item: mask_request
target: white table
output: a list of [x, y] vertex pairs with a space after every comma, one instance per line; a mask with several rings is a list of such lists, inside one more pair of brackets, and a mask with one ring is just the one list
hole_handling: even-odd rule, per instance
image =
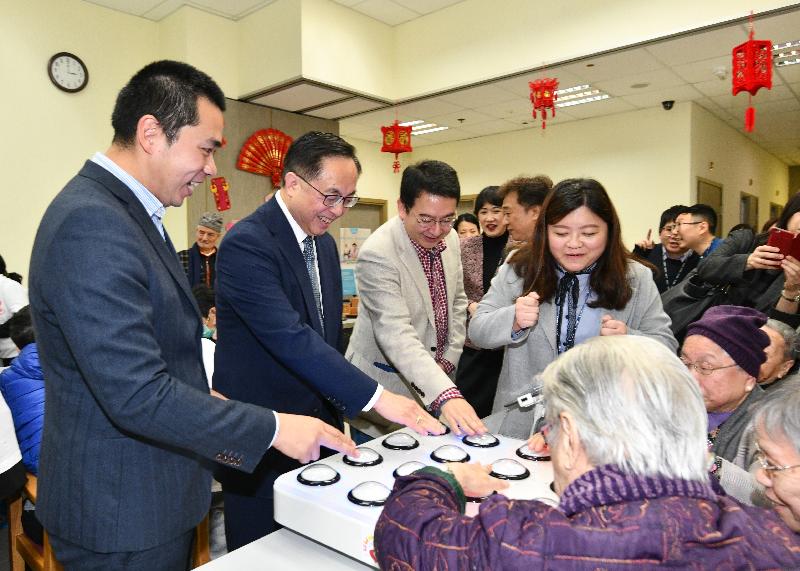
[[371, 568], [358, 561], [326, 547], [288, 529], [281, 529], [221, 557], [201, 567], [202, 571], [276, 571], [305, 569], [331, 571], [341, 571], [350, 570], [365, 571]]

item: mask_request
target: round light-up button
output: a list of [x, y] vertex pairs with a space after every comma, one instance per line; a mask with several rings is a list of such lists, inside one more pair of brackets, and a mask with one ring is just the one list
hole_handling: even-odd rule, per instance
[[400, 432], [402, 433], [397, 433], [387, 436], [382, 442], [383, 446], [391, 450], [409, 450], [417, 448], [419, 446], [419, 442], [411, 435]]
[[550, 461], [551, 457], [549, 452], [536, 452], [530, 449], [527, 444], [525, 444], [516, 450], [516, 454], [520, 457], [526, 460], [535, 461]]
[[371, 448], [362, 446], [356, 448], [360, 453], [358, 457], [349, 456], [349, 455], [343, 457], [343, 463], [353, 466], [364, 467], [374, 466], [379, 464], [383, 461], [383, 457], [377, 452]]
[[404, 463], [399, 466], [394, 470], [393, 474], [395, 478], [408, 475], [417, 470], [425, 467], [426, 465], [424, 463], [417, 461], [410, 461]]
[[499, 445], [499, 439], [491, 434], [487, 433], [482, 435], [467, 435], [462, 440], [463, 443], [469, 446], [484, 448], [494, 447]]
[[437, 462], [441, 463], [456, 462], [468, 462], [470, 459], [470, 455], [463, 449], [455, 445], [442, 445], [431, 453], [431, 458]]
[[521, 480], [529, 477], [530, 473], [528, 469], [516, 460], [508, 458], [503, 458], [495, 461], [491, 464], [492, 470], [490, 475], [497, 478], [505, 480]]
[[350, 491], [347, 496], [350, 501], [357, 505], [370, 507], [375, 506], [382, 506], [392, 491], [382, 483], [374, 481], [367, 481], [359, 484]]
[[339, 473], [333, 468], [325, 464], [312, 464], [303, 469], [297, 476], [297, 480], [301, 483], [308, 486], [326, 486], [331, 485], [339, 481], [341, 477]]

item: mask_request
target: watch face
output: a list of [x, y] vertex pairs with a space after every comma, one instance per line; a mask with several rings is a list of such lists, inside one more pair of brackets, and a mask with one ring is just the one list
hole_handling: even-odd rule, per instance
[[50, 60], [48, 66], [48, 73], [52, 82], [59, 88], [68, 92], [77, 92], [84, 88], [88, 82], [88, 71], [84, 63], [75, 55], [65, 52], [61, 52], [53, 56]]

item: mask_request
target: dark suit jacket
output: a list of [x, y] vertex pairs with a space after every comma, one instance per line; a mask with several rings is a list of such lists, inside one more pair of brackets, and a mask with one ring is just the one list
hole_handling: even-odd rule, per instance
[[209, 510], [212, 460], [252, 472], [275, 434], [274, 413], [245, 403], [226, 402], [209, 396], [200, 354], [201, 323], [199, 312], [171, 243], [166, 243], [134, 194], [111, 173], [89, 161], [48, 207], [35, 238], [30, 271], [30, 298], [46, 386], [45, 424], [41, 451], [37, 516], [49, 532], [86, 548], [101, 552], [142, 550], [163, 543], [194, 527]]
[[[342, 427], [342, 416], [353, 417], [363, 409], [377, 390], [377, 383], [346, 361], [338, 351], [341, 329], [342, 293], [340, 266], [334, 240], [328, 233], [315, 238], [325, 320], [324, 332], [318, 317], [311, 284], [302, 253], [289, 223], [276, 200], [271, 200], [234, 226], [226, 235], [219, 248], [217, 263], [216, 301], [218, 338], [215, 355], [214, 388], [229, 397], [271, 408], [281, 412], [314, 416], [334, 426]], [[277, 475], [300, 465], [275, 451], [269, 451], [255, 479], [239, 476], [238, 490], [271, 498], [272, 482]]]

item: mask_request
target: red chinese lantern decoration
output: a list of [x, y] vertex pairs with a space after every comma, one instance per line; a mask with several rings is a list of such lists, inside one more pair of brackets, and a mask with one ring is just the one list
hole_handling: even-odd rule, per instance
[[556, 93], [559, 83], [557, 78], [545, 78], [529, 82], [530, 94], [530, 99], [533, 105], [533, 109], [532, 114], [533, 118], [537, 118], [537, 110], [542, 112], [542, 129], [546, 128], [547, 109], [551, 109], [551, 117], [555, 117], [555, 102], [558, 98]]
[[217, 177], [212, 179], [211, 180], [211, 191], [214, 197], [216, 207], [218, 211], [230, 210], [231, 206], [229, 195], [229, 186], [224, 177]]
[[382, 143], [381, 152], [395, 153], [395, 160], [393, 164], [393, 169], [396, 174], [400, 169], [400, 164], [398, 158], [399, 154], [412, 151], [411, 140], [411, 136], [412, 126], [401, 126], [397, 120], [389, 127], [381, 126], [382, 136]]
[[772, 42], [768, 40], [753, 40], [754, 32], [751, 13], [750, 20], [750, 28], [748, 41], [732, 49], [732, 92], [735, 97], [740, 91], [747, 91], [749, 95], [749, 104], [745, 116], [745, 129], [748, 133], [753, 131], [755, 118], [755, 111], [752, 105], [752, 97], [761, 87], [772, 88]]

